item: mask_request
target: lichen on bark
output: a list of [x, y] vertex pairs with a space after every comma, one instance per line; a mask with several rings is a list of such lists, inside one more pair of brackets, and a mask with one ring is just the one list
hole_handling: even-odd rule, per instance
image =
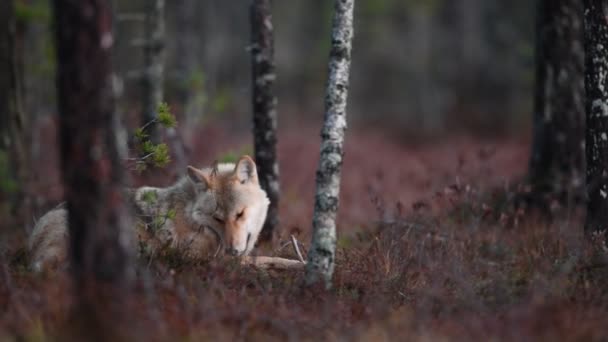
[[306, 282], [309, 286], [322, 282], [326, 288], [330, 287], [335, 264], [336, 244], [336, 217], [339, 205], [340, 181], [340, 175], [344, 152], [343, 148], [345, 133], [347, 127], [346, 112], [353, 33], [353, 18], [354, 0], [335, 0], [332, 28], [331, 50], [329, 60], [329, 74], [326, 87], [324, 123], [321, 134], [320, 160], [316, 176], [316, 187], [315, 204], [313, 218], [313, 238], [306, 271]]
[[273, 30], [270, 0], [252, 0], [250, 11], [251, 29], [252, 92], [255, 158], [261, 187], [266, 191], [270, 201], [267, 218], [260, 237], [261, 241], [271, 241], [274, 232], [279, 225], [278, 209], [280, 188], [279, 179], [279, 168], [276, 149], [277, 139], [277, 115], [276, 108], [277, 102], [274, 90], [274, 84], [276, 78], [274, 60], [274, 46]]
[[562, 204], [581, 202], [585, 198], [584, 179], [585, 156], [584, 151], [585, 132], [583, 21], [583, 4], [577, 0], [537, 0], [536, 55], [536, 75], [534, 117], [534, 139], [531, 153], [529, 179], [532, 186], [532, 199], [537, 206], [547, 208], [549, 203], [556, 199]]
[[604, 109], [608, 106], [608, 90], [606, 82], [606, 77], [608, 70], [608, 60], [606, 47], [608, 47], [608, 23], [606, 19], [606, 6], [604, 1], [598, 0], [585, 0], [585, 68], [586, 108], [587, 128], [586, 132], [587, 184], [587, 218], [584, 229], [589, 233], [594, 233], [598, 232], [605, 235], [608, 227], [608, 202], [607, 198], [608, 190], [608, 141], [605, 137], [608, 130], [608, 118]]

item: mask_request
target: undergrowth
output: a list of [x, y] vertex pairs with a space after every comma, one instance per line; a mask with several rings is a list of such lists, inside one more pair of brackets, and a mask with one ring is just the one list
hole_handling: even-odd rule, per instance
[[[233, 260], [215, 259], [203, 262], [189, 262], [178, 255], [164, 255], [153, 260], [147, 259], [139, 262], [136, 280], [123, 306], [130, 318], [124, 333], [131, 338], [158, 340], [297, 340], [301, 339], [396, 340], [575, 340], [606, 340], [605, 326], [608, 322], [608, 264], [604, 244], [584, 239], [579, 215], [574, 214], [549, 223], [531, 213], [521, 213], [500, 193], [471, 194], [464, 190], [436, 196], [432, 204], [444, 208], [437, 214], [421, 208], [401, 217], [380, 221], [372, 227], [352, 234], [347, 245], [339, 248], [333, 289], [328, 292], [302, 288], [303, 273], [296, 271], [265, 271], [241, 266]], [[23, 248], [8, 249], [9, 266], [2, 269], [0, 335], [9, 340], [44, 340], [62, 335], [71, 301], [67, 276], [59, 274], [41, 278], [27, 271], [27, 256]], [[287, 241], [280, 241], [276, 250], [267, 252], [287, 257], [296, 258]]]

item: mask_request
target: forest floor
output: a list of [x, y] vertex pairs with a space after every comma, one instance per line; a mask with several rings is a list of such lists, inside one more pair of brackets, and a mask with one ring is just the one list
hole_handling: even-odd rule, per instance
[[[166, 260], [140, 266], [135, 291], [124, 304], [130, 313], [125, 334], [139, 339], [228, 340], [397, 340], [420, 341], [453, 340], [607, 340], [608, 319], [608, 264], [604, 245], [584, 239], [578, 209], [557, 208], [561, 218], [548, 222], [514, 205], [514, 198], [527, 190], [519, 184], [528, 164], [528, 139], [479, 139], [468, 137], [446, 137], [431, 143], [398, 142], [379, 133], [351, 129], [347, 139], [338, 227], [338, 253], [334, 285], [331, 291], [301, 290], [302, 273], [297, 271], [268, 272], [235, 265], [228, 261], [213, 261], [192, 265]], [[9, 266], [0, 269], [0, 339], [38, 340], [60, 336], [69, 324], [70, 287], [66, 275], [40, 279], [26, 269], [27, 254], [23, 248], [23, 228], [10, 236], [3, 255]], [[319, 149], [319, 129], [305, 125], [280, 129], [279, 148], [282, 187], [281, 218], [282, 229], [273, 248], [265, 246], [257, 253], [296, 258], [290, 247], [281, 248], [292, 234], [309, 246], [315, 171]], [[230, 128], [215, 125], [198, 131], [191, 147], [192, 164], [207, 165], [217, 159], [229, 159], [251, 150], [248, 135], [229, 136]], [[57, 202], [62, 197], [52, 151], [44, 151], [38, 160], [45, 168], [43, 177], [33, 186], [47, 203]], [[136, 179], [137, 184], [167, 185], [171, 174]], [[42, 127], [40, 132], [52, 142], [52, 128]]]

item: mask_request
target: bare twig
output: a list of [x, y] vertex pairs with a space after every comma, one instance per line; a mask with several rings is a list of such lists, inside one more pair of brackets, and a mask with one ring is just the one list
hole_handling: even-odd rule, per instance
[[292, 233], [291, 237], [292, 243], [294, 247], [294, 249], [299, 259], [302, 263], [305, 263], [305, 261], [299, 249], [298, 242], [294, 235]]

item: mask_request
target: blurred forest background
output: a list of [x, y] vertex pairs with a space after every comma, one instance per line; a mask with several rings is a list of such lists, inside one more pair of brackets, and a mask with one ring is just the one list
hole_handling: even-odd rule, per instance
[[[487, 135], [510, 133], [528, 135], [531, 121], [533, 74], [534, 3], [526, 0], [360, 0], [356, 7], [355, 35], [349, 116], [351, 123], [388, 129], [402, 138], [423, 134], [427, 136], [464, 131]], [[187, 117], [190, 123], [203, 123], [216, 120], [227, 120], [236, 128], [247, 130], [250, 125], [250, 69], [248, 8], [239, 2], [212, 0], [166, 1], [166, 38], [165, 97], [179, 117]], [[273, 13], [280, 122], [318, 121], [322, 116], [323, 97], [332, 9], [332, 2], [323, 0], [273, 1]], [[48, 0], [23, 0], [18, 8], [24, 27], [27, 113], [39, 118], [54, 114], [55, 105], [53, 44]], [[143, 13], [145, 0], [115, 1], [115, 46], [114, 50], [116, 79], [120, 87], [120, 109], [125, 113], [136, 113], [141, 106], [141, 84], [136, 77], [142, 68], [143, 50], [136, 42], [144, 37], [144, 24], [132, 13]]]
[[[350, 131], [347, 141], [347, 166], [370, 163], [369, 173], [346, 173], [340, 223], [347, 225], [365, 225], [377, 212], [366, 194], [361, 202], [359, 191], [369, 193], [375, 178], [385, 170], [394, 169], [378, 183], [400, 185], [376, 190], [389, 203], [399, 201], [408, 207], [433, 188], [430, 174], [441, 175], [443, 182], [452, 182], [464, 159], [472, 160], [484, 146], [475, 141], [463, 141], [456, 149], [453, 137], [469, 137], [475, 140], [505, 138], [509, 141], [498, 149], [503, 157], [496, 176], [484, 175], [493, 184], [525, 173], [532, 125], [535, 5], [529, 1], [469, 0], [360, 0], [355, 8], [355, 34], [348, 114]], [[181, 0], [165, 2], [165, 35], [163, 97], [179, 121], [179, 136], [185, 147], [187, 161], [196, 165], [205, 165], [217, 160], [229, 160], [240, 154], [252, 152], [250, 25], [248, 7], [239, 2], [210, 0]], [[278, 98], [279, 152], [286, 201], [280, 203], [288, 226], [307, 227], [312, 210], [310, 201], [318, 148], [318, 128], [322, 119], [332, 8], [332, 2], [321, 0], [272, 1], [277, 79], [275, 90]], [[23, 45], [24, 107], [31, 124], [32, 158], [47, 166], [44, 171], [34, 170], [31, 194], [35, 194], [34, 212], [39, 215], [62, 199], [54, 144], [56, 118], [55, 57], [49, 0], [21, 0], [16, 2], [20, 41]], [[113, 0], [114, 28], [113, 68], [117, 110], [130, 132], [140, 124], [144, 103], [142, 76], [145, 54], [142, 44], [146, 34], [144, 20], [146, 0], [123, 1]], [[170, 168], [171, 177], [137, 177], [134, 184], [168, 184], [184, 171]], [[402, 145], [417, 142], [446, 143], [427, 151]], [[410, 169], [395, 170], [395, 158]], [[411, 174], [421, 174], [419, 182], [407, 182]], [[441, 163], [451, 170], [442, 172]], [[473, 166], [478, 177], [480, 166]], [[300, 157], [295, 165], [293, 156]]]

